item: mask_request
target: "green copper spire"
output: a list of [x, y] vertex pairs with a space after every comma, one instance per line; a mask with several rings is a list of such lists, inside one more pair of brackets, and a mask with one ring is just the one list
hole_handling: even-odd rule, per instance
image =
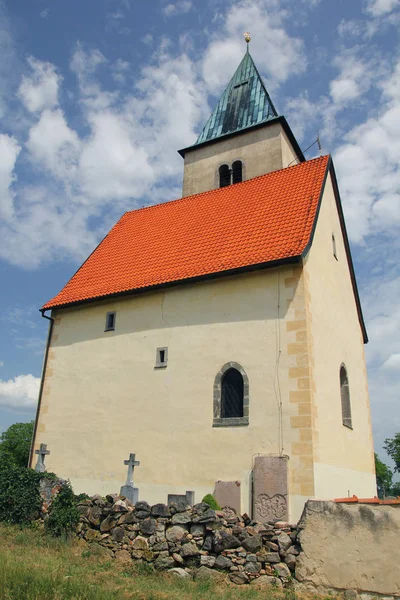
[[262, 81], [248, 50], [240, 64], [197, 140], [195, 145], [200, 144], [243, 129], [265, 122], [278, 116], [277, 112]]

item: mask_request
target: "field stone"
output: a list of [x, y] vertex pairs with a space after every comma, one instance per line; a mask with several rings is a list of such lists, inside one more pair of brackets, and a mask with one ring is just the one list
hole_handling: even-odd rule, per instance
[[145, 511], [149, 513], [151, 512], [151, 508], [149, 504], [145, 501], [137, 501], [135, 505], [135, 510], [138, 511]]
[[196, 556], [200, 554], [199, 550], [197, 546], [194, 542], [190, 542], [182, 546], [181, 551], [181, 556], [185, 558], [187, 557]]
[[203, 524], [197, 523], [199, 524], [192, 524], [190, 528], [190, 534], [194, 536], [204, 536], [205, 532], [205, 525]]
[[239, 585], [246, 584], [249, 580], [249, 578], [247, 574], [243, 572], [232, 572], [234, 573], [230, 573], [229, 578], [231, 582], [237, 585]]
[[215, 564], [214, 567], [220, 569], [225, 570], [229, 569], [233, 566], [233, 562], [229, 559], [228, 558], [221, 555], [216, 558]]
[[294, 571], [296, 566], [296, 556], [292, 554], [287, 554], [284, 560], [286, 564], [291, 571]]
[[254, 579], [251, 583], [253, 585], [268, 586], [272, 586], [276, 588], [283, 588], [283, 586], [282, 582], [279, 578], [271, 576], [265, 575], [263, 575], [258, 578]]
[[99, 531], [91, 529], [88, 529], [85, 534], [85, 539], [89, 542], [93, 542], [93, 541], [101, 539], [101, 535]]
[[113, 558], [113, 554], [111, 550], [109, 550], [103, 546], [96, 542], [95, 542], [91, 544], [90, 549], [91, 553], [95, 556], [106, 558]]
[[289, 569], [287, 565], [283, 563], [279, 563], [274, 565], [274, 568], [278, 576], [282, 578], [287, 578], [291, 576], [290, 570]]
[[262, 539], [260, 535], [253, 535], [255, 536], [250, 536], [244, 539], [243, 539], [241, 544], [246, 551], [253, 553], [255, 553], [262, 549]]
[[217, 581], [221, 581], [225, 579], [225, 575], [206, 566], [200, 566], [200, 568], [195, 571], [195, 579], [213, 579]]
[[111, 530], [115, 523], [115, 519], [113, 516], [109, 515], [101, 522], [100, 527], [100, 531], [101, 533], [105, 533]]
[[89, 510], [88, 519], [93, 526], [98, 527], [99, 527], [101, 522], [102, 516], [102, 510], [100, 506], [94, 506]]
[[265, 558], [266, 558], [266, 562], [271, 563], [280, 563], [281, 561], [279, 554], [280, 553], [272, 552], [268, 552], [270, 553], [266, 553]]
[[190, 578], [190, 574], [182, 568], [178, 567], [171, 568], [169, 572], [175, 576], [184, 579]]
[[201, 555], [200, 560], [200, 564], [201, 566], [205, 566], [211, 568], [213, 567], [216, 561], [216, 557], [207, 555]]
[[147, 535], [151, 535], [155, 532], [157, 523], [155, 519], [149, 517], [141, 521], [140, 525], [140, 529], [141, 533]]
[[154, 564], [153, 562], [154, 566], [157, 570], [164, 570], [168, 569], [173, 568], [176, 564], [173, 558], [174, 557], [166, 556], [160, 556], [155, 560]]
[[166, 530], [166, 538], [169, 542], [176, 543], [181, 541], [183, 537], [187, 534], [187, 530], [181, 526], [175, 525]]
[[284, 532], [283, 532], [281, 533], [280, 533], [277, 539], [278, 545], [279, 545], [279, 549], [284, 552], [292, 545], [292, 541], [290, 537]]
[[167, 505], [160, 503], [156, 504], [151, 507], [151, 515], [157, 517], [164, 517], [166, 518], [171, 516], [171, 513]]
[[115, 553], [115, 559], [119, 562], [124, 562], [122, 563], [131, 562], [131, 556], [129, 552], [125, 550], [120, 550], [116, 552]]
[[180, 512], [172, 516], [171, 522], [173, 525], [178, 524], [186, 524], [191, 523], [192, 519], [191, 514], [188, 512]]
[[147, 539], [140, 536], [138, 536], [133, 540], [132, 544], [132, 548], [135, 550], [140, 550], [144, 551], [148, 550], [148, 543]]
[[259, 573], [262, 567], [261, 563], [253, 562], [246, 562], [244, 566], [246, 572], [251, 573]]
[[125, 533], [123, 528], [121, 527], [115, 527], [112, 533], [112, 540], [116, 542], [120, 542], [123, 540], [124, 536]]

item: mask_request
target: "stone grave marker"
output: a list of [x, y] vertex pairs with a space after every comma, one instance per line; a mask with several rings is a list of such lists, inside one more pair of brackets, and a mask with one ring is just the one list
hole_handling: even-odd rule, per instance
[[126, 482], [120, 489], [120, 495], [125, 497], [133, 503], [138, 502], [139, 498], [139, 489], [134, 486], [133, 475], [134, 477], [134, 467], [140, 465], [140, 461], [135, 461], [135, 453], [130, 453], [128, 460], [124, 460], [124, 464], [128, 466], [128, 470]]
[[288, 456], [256, 456], [253, 471], [253, 519], [260, 522], [272, 520], [288, 520]]
[[35, 454], [39, 455], [38, 456], [37, 462], [35, 466], [35, 471], [40, 472], [46, 472], [46, 467], [44, 463], [45, 457], [45, 456], [50, 454], [50, 452], [47, 448], [47, 444], [42, 443], [41, 442], [39, 450], [35, 450]]
[[186, 495], [180, 494], [182, 495], [176, 494], [168, 494], [168, 499], [167, 501], [168, 505], [172, 502], [177, 504], [182, 503], [184, 503], [189, 506], [193, 506], [194, 505], [195, 493], [194, 491], [186, 491]]
[[215, 484], [215, 488], [214, 495], [216, 500], [221, 507], [227, 506], [234, 509], [237, 514], [241, 514], [241, 487], [240, 481], [217, 481]]

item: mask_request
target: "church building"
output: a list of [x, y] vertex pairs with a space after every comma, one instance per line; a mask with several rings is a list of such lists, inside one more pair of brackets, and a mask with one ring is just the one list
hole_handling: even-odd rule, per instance
[[184, 159], [183, 198], [126, 212], [65, 286], [41, 311], [50, 322], [30, 464], [35, 465], [35, 450], [47, 443], [46, 469], [70, 480], [76, 493], [102, 494], [118, 492], [126, 477], [124, 462], [133, 451], [140, 462], [134, 473], [141, 500], [166, 503], [168, 495], [193, 491], [197, 503], [208, 493], [229, 495], [227, 503], [255, 518], [285, 518], [295, 522], [308, 498], [370, 497], [376, 494], [373, 447], [364, 348], [367, 338], [332, 158], [327, 156], [306, 160], [284, 116], [277, 112], [248, 50], [195, 143], [179, 152]]

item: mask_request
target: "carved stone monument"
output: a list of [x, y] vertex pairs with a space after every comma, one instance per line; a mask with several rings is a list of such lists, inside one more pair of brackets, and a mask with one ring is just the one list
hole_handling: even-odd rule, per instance
[[36, 455], [37, 453], [38, 457], [37, 462], [35, 466], [35, 471], [40, 472], [46, 472], [46, 467], [44, 463], [45, 457], [45, 456], [50, 454], [50, 452], [47, 448], [47, 444], [45, 444], [41, 443], [39, 449], [34, 451]]
[[253, 472], [253, 519], [262, 522], [273, 520], [288, 520], [288, 456], [257, 456], [255, 460]]
[[215, 484], [215, 490], [214, 495], [216, 500], [221, 507], [227, 506], [234, 509], [238, 515], [241, 513], [241, 492], [240, 481], [231, 481], [227, 482], [223, 481], [217, 481]]
[[179, 504], [184, 503], [188, 506], [192, 506], [194, 505], [195, 493], [194, 491], [186, 491], [186, 495], [172, 494], [168, 494], [168, 505], [173, 502], [174, 503]]
[[135, 453], [130, 453], [129, 459], [124, 461], [124, 464], [128, 466], [128, 470], [126, 482], [120, 489], [120, 495], [125, 497], [133, 503], [138, 502], [139, 498], [139, 489], [134, 486], [133, 476], [134, 474], [134, 467], [140, 465], [140, 461], [135, 461]]

